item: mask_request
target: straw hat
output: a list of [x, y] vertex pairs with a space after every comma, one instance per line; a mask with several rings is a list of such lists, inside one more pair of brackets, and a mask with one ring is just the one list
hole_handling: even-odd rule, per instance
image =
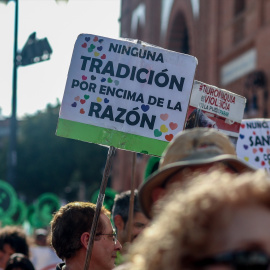
[[147, 217], [151, 219], [151, 210], [153, 202], [151, 197], [152, 191], [154, 188], [162, 186], [166, 179], [176, 172], [183, 168], [188, 167], [213, 163], [220, 162], [224, 164], [235, 172], [240, 173], [246, 171], [254, 171], [255, 169], [243, 161], [237, 158], [234, 146], [230, 141], [228, 137], [220, 132], [213, 128], [194, 128], [179, 132], [169, 144], [163, 153], [160, 162], [158, 170], [149, 176], [147, 180], [143, 183], [139, 189], [139, 198], [142, 210]]

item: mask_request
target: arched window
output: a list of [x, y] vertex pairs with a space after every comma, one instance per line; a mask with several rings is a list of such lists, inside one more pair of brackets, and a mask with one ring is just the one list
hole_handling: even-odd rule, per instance
[[267, 118], [268, 116], [268, 93], [266, 76], [264, 72], [262, 71], [252, 71], [246, 78], [244, 90], [244, 96], [245, 96], [247, 100], [245, 109], [245, 113], [244, 117], [247, 118], [262, 118], [260, 117]]
[[169, 40], [168, 49], [171, 50], [183, 53], [188, 54], [190, 53], [189, 42], [189, 38], [188, 31], [185, 19], [182, 13], [180, 11], [175, 18], [173, 22], [172, 28], [169, 36]]
[[234, 12], [235, 16], [236, 16], [241, 13], [245, 10], [245, 0], [235, 0], [234, 3]]
[[234, 42], [235, 44], [242, 41], [244, 37], [244, 32], [245, 22], [244, 13], [246, 6], [246, 1], [244, 0], [235, 0], [234, 3], [234, 14], [235, 18], [234, 31]]
[[143, 28], [141, 24], [140, 20], [138, 20], [137, 29], [136, 38], [140, 40], [143, 40]]

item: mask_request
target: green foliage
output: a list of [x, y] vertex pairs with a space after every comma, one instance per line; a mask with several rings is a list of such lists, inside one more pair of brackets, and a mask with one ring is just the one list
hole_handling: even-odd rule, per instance
[[57, 123], [60, 105], [54, 106], [48, 105], [45, 112], [38, 112], [34, 115], [28, 116], [20, 123], [20, 130], [17, 149], [18, 157], [17, 177], [16, 178], [17, 186], [16, 188], [18, 193], [25, 196], [26, 201], [29, 203], [33, 201], [41, 194], [47, 192], [51, 192], [56, 194], [60, 197], [69, 201], [77, 200], [78, 189], [80, 182], [84, 182], [86, 187], [87, 197], [88, 201], [91, 195], [88, 191], [95, 190], [100, 184], [102, 177], [103, 169], [105, 165], [108, 148], [94, 144], [69, 139], [56, 136]]

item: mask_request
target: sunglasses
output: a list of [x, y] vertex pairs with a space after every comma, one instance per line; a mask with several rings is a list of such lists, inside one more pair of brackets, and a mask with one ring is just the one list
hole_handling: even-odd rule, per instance
[[237, 270], [268, 270], [270, 265], [270, 256], [265, 253], [262, 251], [256, 251], [252, 250], [254, 251], [236, 251], [224, 253], [211, 257], [209, 257], [196, 261], [194, 265], [196, 267], [204, 267], [216, 265], [227, 265], [231, 267], [232, 269]]

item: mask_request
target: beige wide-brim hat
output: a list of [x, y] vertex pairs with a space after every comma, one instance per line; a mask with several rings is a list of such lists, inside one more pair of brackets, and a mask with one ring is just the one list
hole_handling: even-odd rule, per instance
[[220, 163], [224, 164], [224, 165], [237, 173], [241, 173], [247, 171], [253, 171], [257, 170], [245, 162], [237, 158], [234, 146], [230, 141], [228, 137], [220, 132], [212, 128], [196, 128], [179, 132], [169, 144], [162, 155], [158, 170], [148, 177], [139, 189], [139, 200], [143, 212], [148, 218], [152, 218], [151, 210], [153, 205], [152, 192], [156, 187], [162, 187], [167, 179], [172, 175], [181, 169], [189, 167], [192, 169], [192, 166]]

